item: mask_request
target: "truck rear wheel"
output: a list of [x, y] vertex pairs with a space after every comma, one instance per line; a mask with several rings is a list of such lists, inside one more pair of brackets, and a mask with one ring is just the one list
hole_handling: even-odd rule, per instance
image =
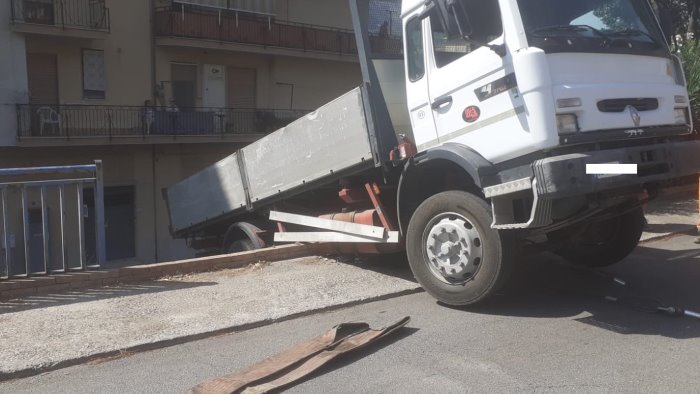
[[613, 265], [621, 261], [634, 251], [640, 240], [646, 224], [643, 208], [639, 207], [614, 218], [594, 222], [578, 228], [573, 233], [569, 231], [555, 236], [562, 240], [562, 245], [556, 253], [573, 263], [590, 267], [605, 267]]
[[436, 195], [423, 202], [414, 213], [407, 230], [406, 238], [408, 259], [415, 278], [431, 296], [446, 304], [455, 306], [470, 305], [482, 302], [499, 290], [505, 281], [512, 261], [511, 256], [513, 244], [501, 233], [490, 228], [492, 219], [490, 206], [483, 200], [472, 194], [460, 191], [448, 191]]
[[226, 254], [230, 254], [242, 252], [247, 251], [255, 250], [257, 248], [253, 244], [253, 242], [247, 239], [237, 240], [229, 244], [224, 252]]
[[256, 226], [250, 223], [240, 222], [230, 226], [226, 233], [222, 247], [222, 253], [229, 254], [241, 252], [261, 249], [265, 247], [265, 242], [259, 235], [262, 231]]

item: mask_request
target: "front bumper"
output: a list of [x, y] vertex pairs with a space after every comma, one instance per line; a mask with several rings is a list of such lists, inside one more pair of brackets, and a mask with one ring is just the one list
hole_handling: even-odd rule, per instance
[[[554, 201], [562, 199], [615, 191], [631, 187], [644, 185], [700, 173], [700, 141], [681, 141], [570, 154], [551, 157], [535, 161], [523, 173], [528, 173], [528, 177], [484, 188], [484, 195], [491, 200], [494, 218], [492, 227], [496, 229], [527, 229], [547, 227], [553, 224]], [[590, 175], [586, 173], [587, 164], [635, 164], [639, 167], [637, 175]], [[519, 213], [513, 208], [524, 201], [531, 201], [531, 211]]]
[[[539, 160], [533, 163], [534, 178], [536, 179], [536, 192], [538, 196], [549, 199], [554, 199], [594, 193], [677, 178], [700, 173], [700, 141], [681, 141], [660, 144], [622, 148], [564, 155]], [[586, 173], [586, 164], [638, 164], [638, 175], [590, 175]]]

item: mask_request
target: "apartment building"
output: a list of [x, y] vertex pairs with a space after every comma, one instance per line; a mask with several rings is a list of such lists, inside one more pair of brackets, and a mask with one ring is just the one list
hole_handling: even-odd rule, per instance
[[[104, 161], [107, 252], [108, 261], [146, 262], [161, 261], [192, 257], [184, 241], [171, 239], [162, 189], [229, 155], [233, 151], [281, 127], [360, 84], [361, 78], [347, 0], [10, 0], [0, 10], [0, 168], [91, 163], [96, 158]], [[399, 13], [399, 1], [375, 1], [372, 44], [376, 51], [395, 56], [401, 52]], [[90, 213], [91, 198], [84, 199]]]

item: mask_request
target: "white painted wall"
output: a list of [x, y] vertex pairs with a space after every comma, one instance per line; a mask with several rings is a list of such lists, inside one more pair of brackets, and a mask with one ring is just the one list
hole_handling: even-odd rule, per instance
[[16, 144], [16, 135], [17, 125], [15, 104], [28, 102], [28, 86], [26, 70], [26, 57], [24, 37], [11, 31], [11, 10], [9, 6], [0, 7], [0, 146], [11, 146]]

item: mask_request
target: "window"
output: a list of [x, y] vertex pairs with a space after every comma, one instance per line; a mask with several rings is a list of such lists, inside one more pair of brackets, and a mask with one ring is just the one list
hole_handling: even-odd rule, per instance
[[92, 50], [84, 49], [82, 55], [83, 77], [83, 97], [86, 99], [100, 99], [102, 100], [106, 98], [106, 81], [104, 55], [104, 51], [100, 50]]
[[[437, 67], [442, 67], [479, 48], [502, 35], [503, 31], [500, 10], [497, 0], [457, 0], [455, 9], [461, 9], [465, 12], [471, 26], [471, 33], [468, 39], [457, 37], [451, 37], [446, 33], [444, 24], [440, 19], [437, 12], [433, 13], [430, 18], [435, 59]], [[451, 9], [448, 14], [446, 23], [451, 26], [456, 26], [455, 17]]]
[[415, 82], [423, 78], [425, 73], [424, 50], [423, 45], [422, 22], [421, 18], [413, 18], [407, 23], [406, 28], [407, 61], [409, 78], [411, 82]]
[[668, 57], [667, 47], [652, 10], [646, 2], [631, 0], [592, 0], [563, 3], [559, 0], [518, 0], [523, 23], [530, 45], [544, 49], [548, 53], [559, 52], [626, 53], [636, 53], [648, 55], [656, 53], [661, 56]]

